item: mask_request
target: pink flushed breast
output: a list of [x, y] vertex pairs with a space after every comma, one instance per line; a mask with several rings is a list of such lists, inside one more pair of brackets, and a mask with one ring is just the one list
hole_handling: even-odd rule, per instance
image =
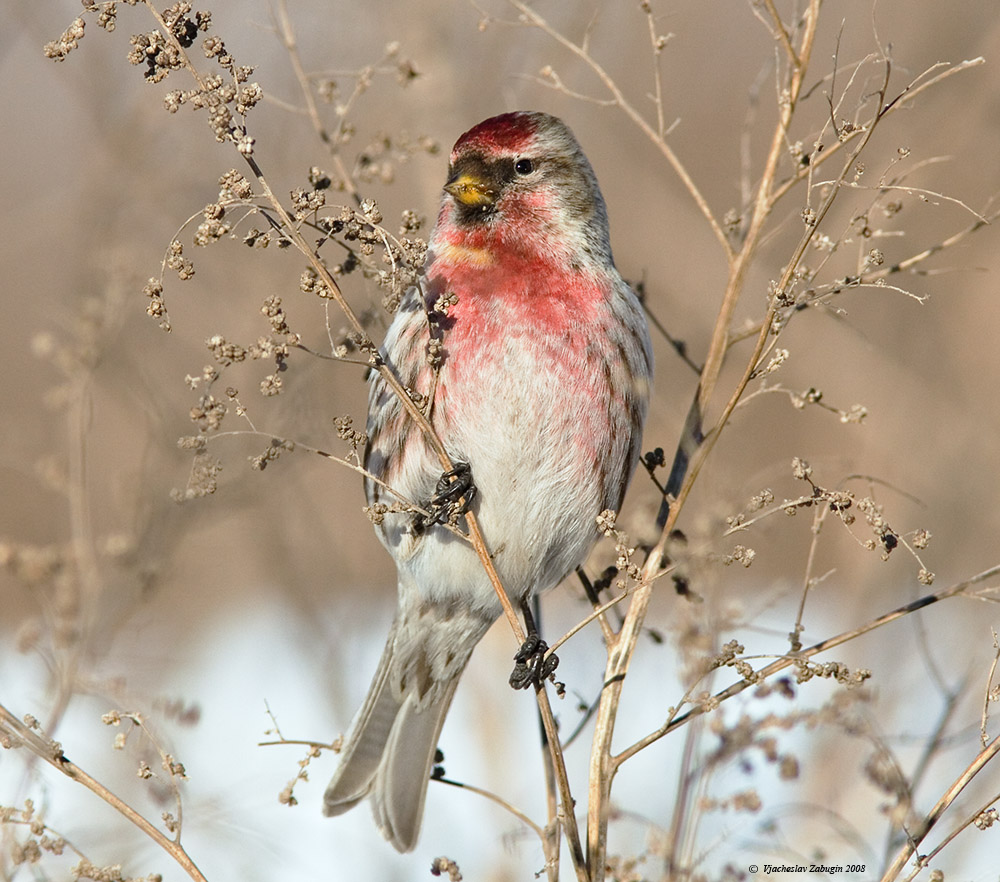
[[492, 268], [473, 272], [462, 268], [450, 273], [444, 289], [456, 294], [458, 301], [449, 311], [444, 338], [444, 363], [435, 394], [435, 422], [444, 435], [464, 436], [482, 432], [484, 424], [495, 422], [495, 430], [524, 433], [527, 449], [551, 446], [562, 449], [561, 459], [577, 480], [604, 483], [600, 463], [605, 462], [611, 439], [625, 434], [629, 423], [628, 387], [615, 379], [623, 372], [619, 355], [604, 328], [610, 320], [610, 286], [586, 274], [575, 274], [570, 278], [548, 266], [532, 266], [530, 273], [518, 268], [508, 275]]
[[520, 254], [509, 248], [503, 263], [493, 260], [493, 243], [466, 235], [444, 255], [432, 263], [427, 272], [427, 281], [436, 288], [456, 296], [458, 302], [448, 310], [449, 338], [458, 335], [457, 344], [464, 336], [506, 331], [519, 326], [543, 334], [562, 334], [580, 325], [599, 322], [606, 313], [611, 293], [610, 280], [582, 271], [567, 273], [564, 267], [540, 257], [535, 248]]

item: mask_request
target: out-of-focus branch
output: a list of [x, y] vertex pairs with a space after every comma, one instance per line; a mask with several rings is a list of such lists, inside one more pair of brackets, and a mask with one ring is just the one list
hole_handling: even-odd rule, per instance
[[101, 783], [68, 759], [57, 742], [49, 741], [27, 726], [4, 706], [0, 703], [0, 736], [12, 743], [4, 743], [3, 747], [23, 746], [40, 758], [71, 779], [85, 786], [134, 825], [159, 846], [196, 882], [207, 882], [206, 878], [179, 842], [169, 838], [147, 819]]
[[684, 165], [665, 139], [624, 95], [611, 75], [590, 54], [586, 45], [574, 43], [557, 30], [544, 18], [521, 0], [509, 0], [512, 6], [517, 9], [527, 22], [541, 30], [585, 63], [594, 73], [612, 96], [614, 102], [650, 140], [659, 150], [682, 182], [728, 256], [732, 254], [732, 248], [725, 233], [700, 190]]
[[[848, 642], [906, 616], [946, 599], [959, 596], [981, 597], [970, 592], [971, 588], [996, 577], [1000, 576], [1000, 565], [996, 565], [976, 575], [890, 611], [864, 624], [817, 643], [793, 655], [783, 656], [756, 672], [752, 680], [744, 679], [712, 695], [713, 706], [776, 674], [804, 660]], [[704, 713], [704, 708], [699, 705], [682, 714], [674, 714], [665, 724], [615, 755], [613, 759], [616, 767], [643, 749], [682, 725], [695, 716]]]
[[918, 847], [948, 808], [971, 781], [1000, 751], [1000, 736], [993, 739], [974, 759], [962, 773], [942, 795], [923, 821], [918, 829], [909, 836], [882, 877], [882, 882], [893, 882], [898, 876], [911, 856], [916, 852]]

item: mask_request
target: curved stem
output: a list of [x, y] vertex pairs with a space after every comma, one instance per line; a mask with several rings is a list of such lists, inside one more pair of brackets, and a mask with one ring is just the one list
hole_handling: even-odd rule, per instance
[[[819, 0], [811, 0], [805, 16], [805, 25], [798, 54], [791, 50], [792, 59], [788, 83], [781, 99], [779, 123], [775, 128], [756, 194], [752, 215], [742, 247], [731, 259], [728, 279], [699, 386], [698, 405], [702, 420], [717, 382], [727, 347], [727, 339], [736, 305], [743, 292], [745, 278], [750, 264], [757, 251], [765, 223], [771, 213], [775, 198], [773, 190], [779, 161], [785, 149], [787, 135], [801, 91], [804, 78], [810, 59], [819, 18]], [[787, 41], [787, 34], [782, 26], [781, 31]]]
[[972, 762], [942, 795], [923, 821], [918, 831], [908, 838], [882, 877], [882, 882], [891, 882], [896, 879], [911, 856], [916, 852], [917, 848], [947, 809], [970, 782], [1000, 751], [1000, 736], [998, 736], [978, 754]]
[[586, 45], [574, 43], [554, 28], [532, 8], [520, 0], [508, 0], [529, 23], [543, 31], [586, 64], [595, 74], [613, 97], [613, 101], [652, 142], [659, 150], [682, 182], [728, 256], [732, 255], [732, 248], [722, 227], [716, 219], [708, 203], [683, 164], [664, 138], [626, 98], [611, 75], [593, 58]]
[[[750, 687], [799, 662], [841, 645], [933, 604], [949, 598], [966, 594], [971, 587], [1000, 575], [1000, 565], [996, 565], [974, 576], [888, 612], [864, 624], [822, 641], [793, 655], [782, 656], [756, 672], [753, 680], [743, 679], [714, 694], [711, 704], [715, 706]], [[615, 763], [620, 764], [696, 716], [705, 712], [703, 706], [695, 706], [683, 714], [675, 714], [662, 726], [623, 750], [614, 757]]]
[[68, 777], [86, 787], [128, 820], [165, 851], [196, 882], [207, 882], [206, 878], [179, 842], [169, 838], [147, 819], [114, 793], [67, 758], [57, 743], [48, 741], [27, 726], [0, 703], [0, 732], [4, 732], [42, 759]]

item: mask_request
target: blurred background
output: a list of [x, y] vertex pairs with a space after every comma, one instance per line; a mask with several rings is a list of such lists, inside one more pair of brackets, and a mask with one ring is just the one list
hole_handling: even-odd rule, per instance
[[[248, 250], [237, 238], [196, 249], [191, 226], [179, 236], [197, 272], [187, 283], [165, 273], [170, 335], [145, 315], [144, 288], [183, 223], [217, 198], [219, 177], [239, 162], [231, 146], [216, 144], [200, 112], [165, 113], [164, 92], [191, 86], [181, 73], [152, 86], [125, 60], [131, 35], [154, 27], [147, 11], [122, 5], [113, 34], [89, 24], [80, 48], [58, 65], [41, 53], [81, 11], [78, 3], [7, 0], [0, 42], [4, 216], [0, 412], [0, 703], [49, 723], [70, 757], [155, 819], [165, 808], [134, 774], [136, 756], [116, 755], [100, 714], [114, 707], [140, 712], [187, 769], [183, 842], [209, 879], [424, 879], [433, 856], [453, 857], [468, 879], [525, 879], [544, 867], [539, 843], [510, 816], [473, 794], [431, 785], [422, 841], [414, 855], [398, 856], [380, 840], [365, 807], [333, 821], [320, 817], [321, 793], [336, 757], [314, 759], [292, 809], [277, 803], [305, 748], [273, 745], [265, 701], [288, 739], [329, 741], [346, 728], [374, 670], [395, 602], [394, 568], [372, 535], [357, 474], [299, 450], [256, 473], [247, 459], [264, 451], [266, 436], [221, 438], [210, 451], [224, 463], [215, 496], [178, 506], [169, 493], [187, 483], [191, 454], [176, 448], [198, 396], [184, 384], [212, 360], [203, 342], [215, 333], [245, 344], [268, 332], [259, 304], [277, 294], [308, 346], [328, 346], [322, 305], [297, 287], [304, 260], [291, 249]], [[865, 287], [797, 316], [780, 342], [791, 358], [771, 380], [798, 392], [815, 387], [838, 410], [862, 403], [869, 415], [857, 426], [817, 407], [794, 408], [785, 394], [762, 394], [736, 413], [679, 522], [695, 551], [691, 586], [706, 602], [697, 608], [664, 584], [649, 620], [666, 641], [644, 641], [626, 689], [619, 747], [658, 726], [684, 689], [675, 676], [695, 636], [743, 642], [749, 654], [782, 653], [797, 611], [810, 548], [812, 513], [770, 518], [749, 533], [722, 539], [725, 521], [765, 487], [779, 500], [804, 494], [790, 470], [793, 455], [809, 460], [817, 483], [873, 493], [897, 533], [927, 528], [934, 537], [921, 559], [938, 576], [932, 589], [917, 583], [917, 564], [899, 548], [885, 562], [832, 520], [817, 543], [802, 641], [808, 645], [996, 564], [1000, 558], [997, 237], [989, 226], [891, 281], [926, 299]], [[451, 142], [477, 121], [508, 109], [544, 109], [569, 122], [595, 168], [608, 204], [616, 262], [627, 279], [643, 282], [650, 311], [702, 361], [726, 279], [721, 247], [675, 174], [583, 62], [504, 3], [300, 2], [287, 3], [305, 69], [337, 83], [332, 102], [319, 107], [331, 129], [344, 102], [354, 134], [340, 152], [349, 168], [361, 152], [384, 164], [377, 179], [358, 184], [393, 225], [406, 208], [434, 220]], [[821, 656], [873, 671], [865, 693], [834, 723], [768, 731], [799, 764], [798, 778], [784, 781], [760, 751], [714, 773], [698, 798], [722, 800], [753, 787], [764, 801], [758, 813], [704, 809], [688, 843], [707, 879], [791, 855], [838, 864], [882, 865], [894, 792], [870, 767], [886, 743], [907, 772], [928, 758], [913, 804], [920, 818], [978, 751], [982, 709], [1000, 616], [993, 604], [959, 597]], [[883, 175], [910, 169], [897, 213], [869, 218], [877, 241], [845, 242], [837, 259], [853, 265], [874, 246], [893, 264], [949, 239], [989, 211], [1000, 186], [1000, 25], [993, 0], [969, 0], [956, 9], [926, 0], [885, 0], [872, 4], [827, 4], [794, 136], [808, 143], [829, 116], [830, 73], [839, 57], [838, 90], [862, 58], [891, 44], [893, 95], [933, 65], [985, 56], [986, 63], [946, 80], [883, 122], [864, 157], [863, 189], [845, 193], [827, 225], [835, 240], [875, 201]], [[775, 121], [775, 42], [745, 2], [653, 2], [670, 142], [718, 218], [742, 207], [741, 168], [755, 181]], [[498, 624], [475, 656], [442, 738], [448, 776], [494, 790], [541, 822], [545, 807], [532, 699], [505, 686], [513, 640]], [[213, 26], [239, 64], [251, 64], [268, 98], [249, 118], [259, 162], [277, 194], [306, 185], [310, 166], [332, 170], [331, 154], [315, 135], [269, 3], [215, 0]], [[348, 413], [364, 424], [363, 369], [293, 353], [281, 396], [264, 400], [256, 390], [268, 366], [254, 363], [230, 374], [257, 430], [344, 454], [331, 419]], [[179, 880], [181, 871], [88, 793], [11, 751], [0, 753], [0, 805], [34, 797], [51, 825], [95, 861]], [[573, 42], [581, 41], [636, 109], [655, 122], [653, 62], [647, 18], [636, 3], [547, 3], [534, 7]], [[627, 764], [617, 781], [611, 854], [646, 856], [632, 878], [659, 878], [686, 734], [682, 730]], [[697, 378], [658, 334], [656, 387], [644, 448], [673, 451]], [[750, 275], [736, 325], [762, 316], [768, 291], [801, 231], [802, 189], [786, 196]], [[567, 732], [598, 693], [605, 652], [594, 627], [560, 651], [569, 697], [556, 708]], [[996, 831], [966, 831], [931, 864], [951, 878], [996, 879]], [[819, 707], [844, 691], [826, 682], [802, 685], [795, 702], [744, 698], [726, 704], [707, 726]], [[640, 473], [619, 524], [638, 542], [652, 540], [657, 489]], [[586, 614], [575, 584], [544, 601], [545, 630], [555, 636]], [[358, 309], [379, 303], [380, 293], [353, 274], [344, 291]], [[737, 540], [758, 552], [751, 569], [720, 564]], [[583, 804], [587, 733], [568, 753]], [[992, 794], [975, 784], [953, 810], [964, 819]], [[719, 408], [743, 366], [739, 347], [722, 377]], [[719, 734], [690, 726], [706, 764]], [[25, 832], [5, 827], [0, 864], [11, 879], [11, 841]], [[352, 100], [358, 71], [374, 64], [369, 88]], [[544, 69], [555, 70], [566, 89], [546, 87]], [[871, 65], [853, 94], [875, 89]], [[614, 554], [602, 545], [593, 573]]]

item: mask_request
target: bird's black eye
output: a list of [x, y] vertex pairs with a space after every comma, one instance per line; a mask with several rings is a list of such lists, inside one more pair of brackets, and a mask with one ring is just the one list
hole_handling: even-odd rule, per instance
[[516, 161], [514, 166], [515, 171], [520, 175], [528, 175], [533, 171], [534, 167], [532, 161], [526, 158], [523, 158]]

